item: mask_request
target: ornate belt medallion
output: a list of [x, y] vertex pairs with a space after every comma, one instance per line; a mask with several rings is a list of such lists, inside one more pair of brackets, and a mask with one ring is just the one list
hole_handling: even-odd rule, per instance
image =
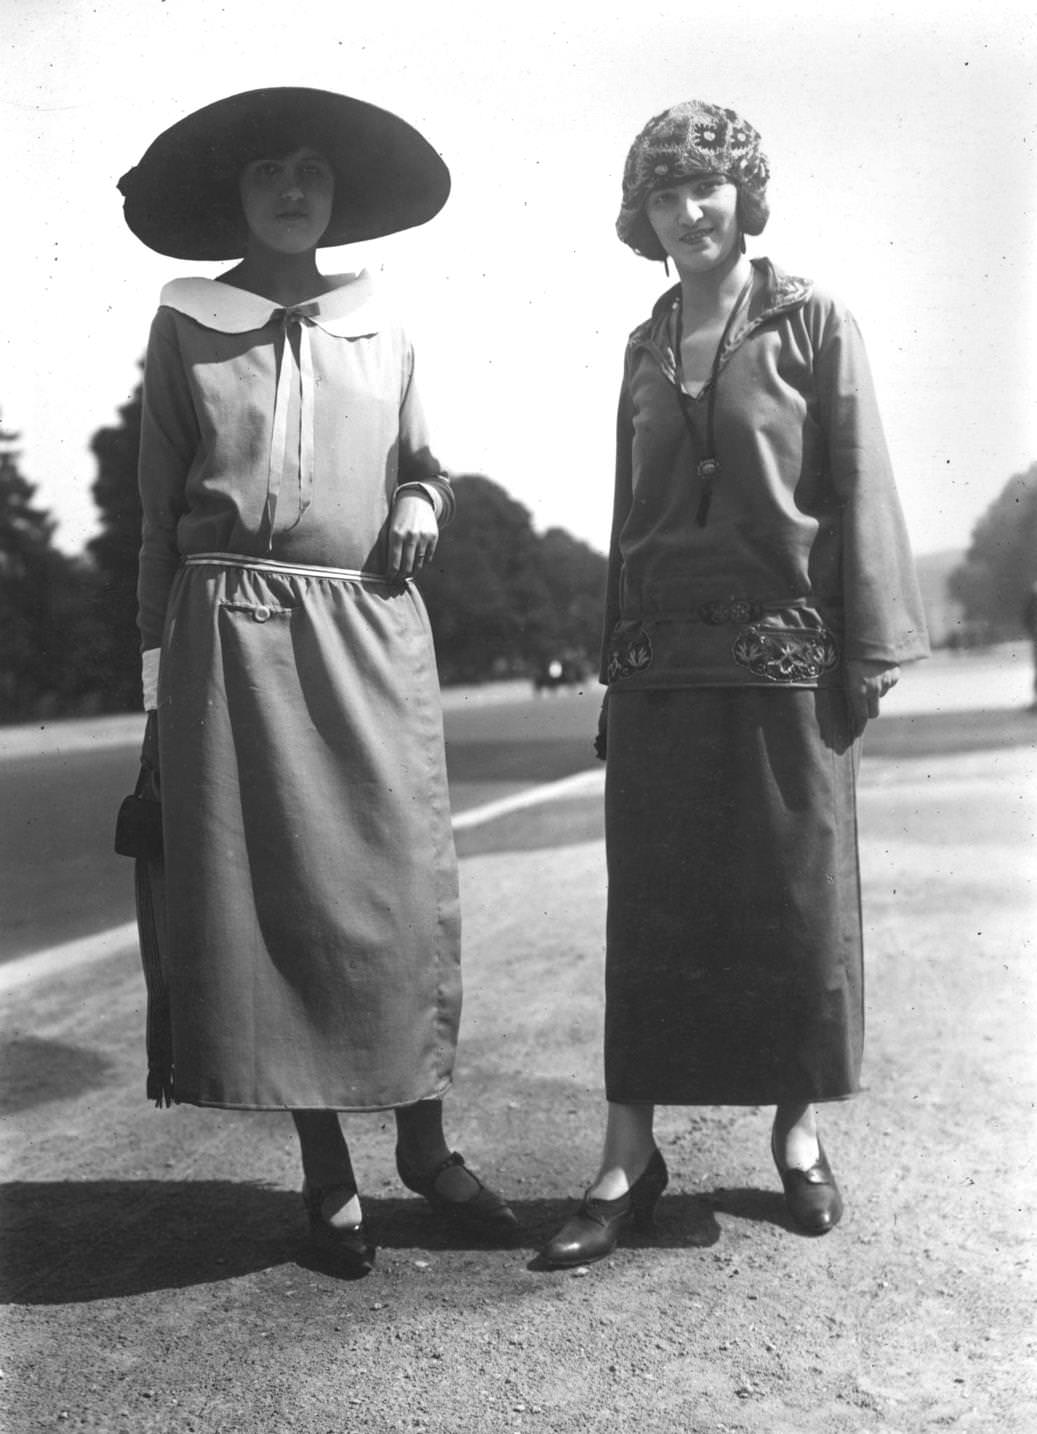
[[732, 648], [732, 654], [736, 662], [757, 676], [778, 683], [793, 683], [812, 682], [837, 665], [840, 656], [834, 637], [827, 629], [809, 630], [792, 629], [774, 630], [749, 625], [738, 634]]

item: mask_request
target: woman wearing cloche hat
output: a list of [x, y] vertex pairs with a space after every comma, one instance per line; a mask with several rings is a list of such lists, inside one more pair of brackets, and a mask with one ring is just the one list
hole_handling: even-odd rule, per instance
[[675, 264], [678, 280], [629, 338], [619, 408], [616, 483], [602, 667], [608, 878], [605, 1039], [606, 1133], [601, 1165], [581, 1205], [542, 1252], [551, 1266], [580, 1264], [610, 1254], [626, 1221], [649, 1222], [668, 1175], [653, 1136], [654, 1104], [776, 1106], [770, 1145], [792, 1222], [805, 1233], [824, 1234], [839, 1221], [843, 1201], [818, 1135], [815, 1104], [847, 1098], [858, 1089], [863, 1029], [861, 930], [854, 791], [861, 733], [905, 662], [927, 654], [922, 610], [860, 334], [847, 308], [815, 285], [746, 254], [746, 236], [760, 235], [767, 221], [769, 168], [757, 130], [731, 109], [692, 100], [654, 117], [638, 135], [627, 158], [617, 233], [638, 255]]
[[374, 1258], [337, 1112], [394, 1110], [399, 1176], [445, 1219], [491, 1236], [511, 1235], [515, 1215], [444, 1143], [441, 1099], [450, 1085], [460, 1009], [459, 912], [435, 658], [426, 612], [411, 579], [435, 553], [438, 531], [454, 511], [450, 483], [432, 448], [417, 389], [413, 347], [364, 274], [323, 275], [315, 251], [392, 233], [431, 220], [449, 195], [449, 172], [428, 142], [400, 118], [356, 98], [305, 88], [271, 88], [230, 96], [191, 114], [161, 135], [120, 183], [128, 226], [149, 247], [177, 259], [237, 261], [218, 278], [176, 278], [163, 289], [147, 347], [139, 475], [144, 515], [138, 599], [149, 729], [144, 758], [161, 783], [163, 859], [138, 862], [142, 942], [155, 998], [149, 1029], [150, 1089], [156, 1099], [235, 1109], [291, 1111], [299, 1135], [312, 1240], [343, 1274], [365, 1273]]

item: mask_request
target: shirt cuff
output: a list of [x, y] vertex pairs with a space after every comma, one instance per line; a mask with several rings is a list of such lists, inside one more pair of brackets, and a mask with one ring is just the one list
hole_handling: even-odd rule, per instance
[[151, 711], [156, 709], [158, 704], [158, 687], [161, 652], [161, 648], [153, 648], [143, 651], [141, 658], [141, 677], [143, 696], [143, 706], [145, 711]]

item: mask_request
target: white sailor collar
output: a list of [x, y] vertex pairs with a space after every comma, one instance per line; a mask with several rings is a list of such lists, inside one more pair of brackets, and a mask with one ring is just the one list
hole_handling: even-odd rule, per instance
[[[287, 523], [281, 522], [282, 532], [299, 525], [311, 504], [314, 480], [316, 386], [310, 333], [315, 327], [337, 338], [358, 338], [376, 334], [384, 324], [366, 270], [356, 274], [333, 276], [334, 288], [308, 301], [286, 307], [233, 286], [205, 278], [174, 279], [163, 288], [159, 303], [184, 315], [208, 329], [230, 334], [243, 334], [274, 326], [272, 339], [279, 353], [270, 417], [270, 441], [261, 542], [267, 555], [272, 551], [280, 495], [286, 474], [298, 471], [297, 510]], [[298, 426], [293, 441], [288, 416], [294, 392], [298, 397]], [[296, 451], [289, 455], [289, 444], [294, 441]]]
[[335, 337], [352, 338], [370, 335], [384, 327], [385, 315], [375, 295], [369, 273], [365, 270], [358, 273], [329, 276], [335, 287], [324, 293], [295, 305], [283, 306], [263, 297], [219, 281], [200, 277], [173, 279], [162, 288], [160, 306], [171, 308], [207, 328], [226, 333], [245, 333], [263, 328], [274, 319], [296, 318]]

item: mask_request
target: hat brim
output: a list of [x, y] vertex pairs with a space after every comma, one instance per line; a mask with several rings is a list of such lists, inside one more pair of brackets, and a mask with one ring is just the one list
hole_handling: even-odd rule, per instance
[[237, 186], [243, 166], [256, 158], [281, 156], [305, 145], [321, 152], [335, 173], [335, 193], [331, 219], [319, 247], [342, 245], [380, 237], [425, 223], [441, 209], [450, 191], [450, 174], [442, 159], [418, 131], [397, 116], [364, 101], [326, 91], [293, 87], [253, 90], [225, 98], [188, 115], [156, 138], [137, 165], [119, 180], [127, 226], [145, 245], [168, 257], [191, 260], [230, 260], [243, 255], [247, 237]]

